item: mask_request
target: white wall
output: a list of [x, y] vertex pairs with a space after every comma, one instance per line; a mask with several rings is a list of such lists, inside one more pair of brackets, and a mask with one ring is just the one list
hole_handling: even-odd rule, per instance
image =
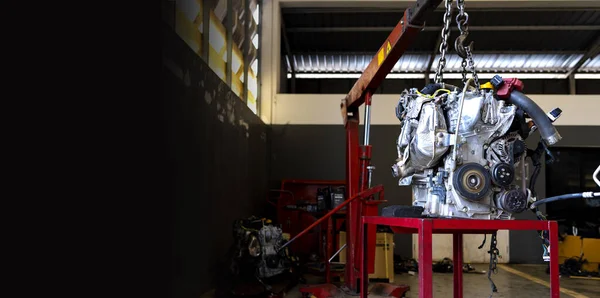
[[[489, 233], [486, 237], [486, 242], [482, 249], [478, 249], [484, 239], [484, 235], [463, 235], [463, 262], [468, 263], [485, 263], [489, 262], [489, 254], [486, 252], [489, 250], [490, 246], [491, 235]], [[435, 262], [447, 257], [452, 258], [453, 244], [452, 235], [444, 234], [433, 234], [433, 250], [432, 257]], [[501, 258], [497, 259], [499, 263], [508, 263], [510, 258], [509, 253], [509, 231], [505, 230], [501, 230], [497, 232], [497, 238], [498, 242], [497, 247]], [[413, 234], [413, 245], [412, 249], [413, 253], [413, 258], [417, 259], [418, 255], [418, 249], [419, 243], [417, 234]], [[476, 268], [480, 270], [482, 268]]]
[[[342, 94], [277, 94], [273, 106], [273, 124], [318, 124], [339, 125], [343, 124], [340, 108], [341, 100], [346, 96]], [[563, 109], [562, 115], [554, 124], [558, 126], [600, 126], [600, 95], [529, 95], [543, 110], [548, 111], [556, 107]], [[371, 125], [396, 125], [400, 123], [395, 115], [395, 109], [400, 95], [389, 94], [373, 95]], [[364, 111], [360, 109], [361, 122], [362, 124]]]

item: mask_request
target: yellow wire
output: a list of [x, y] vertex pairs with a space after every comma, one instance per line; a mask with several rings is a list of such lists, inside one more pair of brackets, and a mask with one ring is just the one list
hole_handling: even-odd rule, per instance
[[258, 230], [247, 228], [243, 226], [241, 226], [242, 228], [243, 229], [247, 231], [253, 231], [258, 232]]
[[433, 96], [424, 94], [420, 92], [417, 90], [417, 92], [416, 90], [417, 94], [423, 97], [424, 97], [428, 98], [433, 99]]
[[438, 92], [442, 91], [447, 93], [451, 93], [451, 91], [447, 89], [438, 89], [438, 90], [434, 92], [433, 97], [435, 97], [438, 93]]
[[447, 89], [438, 89], [433, 95], [429, 95], [425, 94], [422, 93], [417, 90], [416, 91], [417, 94], [423, 97], [425, 97], [431, 99], [435, 98], [435, 97], [438, 93], [438, 92], [442, 91], [447, 93], [451, 93], [451, 91]]

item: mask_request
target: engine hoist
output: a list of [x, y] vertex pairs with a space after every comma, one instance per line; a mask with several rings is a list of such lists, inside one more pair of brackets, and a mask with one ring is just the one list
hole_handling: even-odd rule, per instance
[[[454, 48], [462, 61], [462, 88], [443, 82], [453, 10], [452, 0], [418, 0], [415, 5], [407, 10], [344, 99], [340, 106], [346, 134], [346, 201], [335, 208], [290, 240], [284, 247], [325, 221], [342, 208], [346, 208], [346, 261], [343, 287], [338, 288], [329, 284], [303, 287], [301, 292], [319, 297], [336, 296], [340, 291], [352, 294], [365, 293], [367, 285], [365, 272], [373, 273], [376, 236], [376, 225], [364, 225], [366, 219], [378, 216], [379, 205], [385, 202], [383, 185], [371, 186], [374, 167], [371, 163], [370, 127], [372, 96], [396, 63], [424, 28], [426, 19], [443, 1], [445, 7], [437, 67], [433, 82], [421, 89], [412, 88], [403, 92], [396, 108], [396, 114], [401, 124], [401, 131], [397, 141], [398, 157], [392, 167], [393, 175], [399, 179], [399, 184], [413, 187], [413, 206], [391, 206], [383, 208], [382, 215], [392, 217], [456, 218], [482, 220], [514, 220], [513, 214], [523, 212], [536, 200], [534, 186], [525, 184], [525, 159], [532, 152], [526, 148], [524, 140], [537, 130], [541, 134], [540, 146], [541, 150], [558, 142], [562, 138], [552, 123], [559, 117], [561, 112], [558, 108], [547, 114], [534, 102], [522, 93], [523, 83], [517, 79], [496, 76], [489, 82], [480, 85], [473, 56], [473, 42], [468, 42], [469, 15], [465, 10], [464, 0], [456, 0], [458, 11], [455, 20], [460, 33], [454, 42]], [[402, 297], [407, 290], [407, 286], [378, 284], [370, 290], [380, 295]], [[359, 107], [364, 104], [364, 140], [359, 144]], [[490, 266], [495, 267], [498, 251], [494, 231], [490, 251]], [[455, 289], [455, 296], [462, 296], [462, 281], [458, 281], [461, 291]], [[458, 247], [462, 252], [462, 234], [460, 234], [461, 243]]]

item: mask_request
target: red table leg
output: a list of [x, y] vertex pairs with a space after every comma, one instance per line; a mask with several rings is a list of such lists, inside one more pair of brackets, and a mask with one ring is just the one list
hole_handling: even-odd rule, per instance
[[453, 233], [453, 265], [454, 287], [453, 285], [454, 293], [454, 298], [463, 298], [463, 274], [462, 270], [463, 264], [463, 234], [459, 233]]
[[433, 298], [432, 271], [432, 221], [428, 219], [423, 219], [418, 230], [419, 240], [419, 298]]
[[550, 265], [551, 297], [554, 298], [560, 298], [559, 269], [559, 258], [558, 229], [558, 225], [556, 221], [548, 221], [549, 238], [550, 244], [549, 250], [550, 258]]
[[360, 253], [361, 266], [359, 271], [361, 283], [360, 286], [360, 298], [367, 298], [368, 284], [369, 279], [368, 274], [368, 269], [367, 254], [368, 224], [365, 224], [363, 219], [361, 222], [362, 234], [362, 242], [363, 246]]

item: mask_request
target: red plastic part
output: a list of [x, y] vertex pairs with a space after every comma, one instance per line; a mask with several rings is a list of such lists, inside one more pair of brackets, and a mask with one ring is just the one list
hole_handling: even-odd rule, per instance
[[[433, 298], [432, 275], [432, 234], [453, 234], [454, 280], [454, 298], [462, 297], [462, 234], [485, 234], [499, 230], [549, 230], [550, 245], [550, 297], [555, 298], [560, 297], [558, 253], [558, 225], [556, 221], [525, 220], [483, 220], [461, 219], [432, 219], [410, 218], [398, 218], [374, 216], [364, 216], [362, 220], [364, 232], [362, 236], [363, 240], [369, 237], [367, 227], [371, 225], [387, 225], [393, 227], [394, 232], [415, 233], [419, 234], [419, 254], [418, 258], [419, 268], [419, 298]], [[368, 281], [367, 256], [361, 252], [362, 265], [360, 269], [360, 275], [363, 281]], [[367, 282], [363, 282], [360, 291], [361, 298], [365, 298], [367, 294]], [[368, 245], [364, 241], [362, 245]]]
[[524, 87], [524, 83], [518, 79], [516, 78], [504, 78], [503, 81], [504, 82], [497, 91], [497, 97], [503, 99], [508, 98], [513, 90], [522, 91]]

